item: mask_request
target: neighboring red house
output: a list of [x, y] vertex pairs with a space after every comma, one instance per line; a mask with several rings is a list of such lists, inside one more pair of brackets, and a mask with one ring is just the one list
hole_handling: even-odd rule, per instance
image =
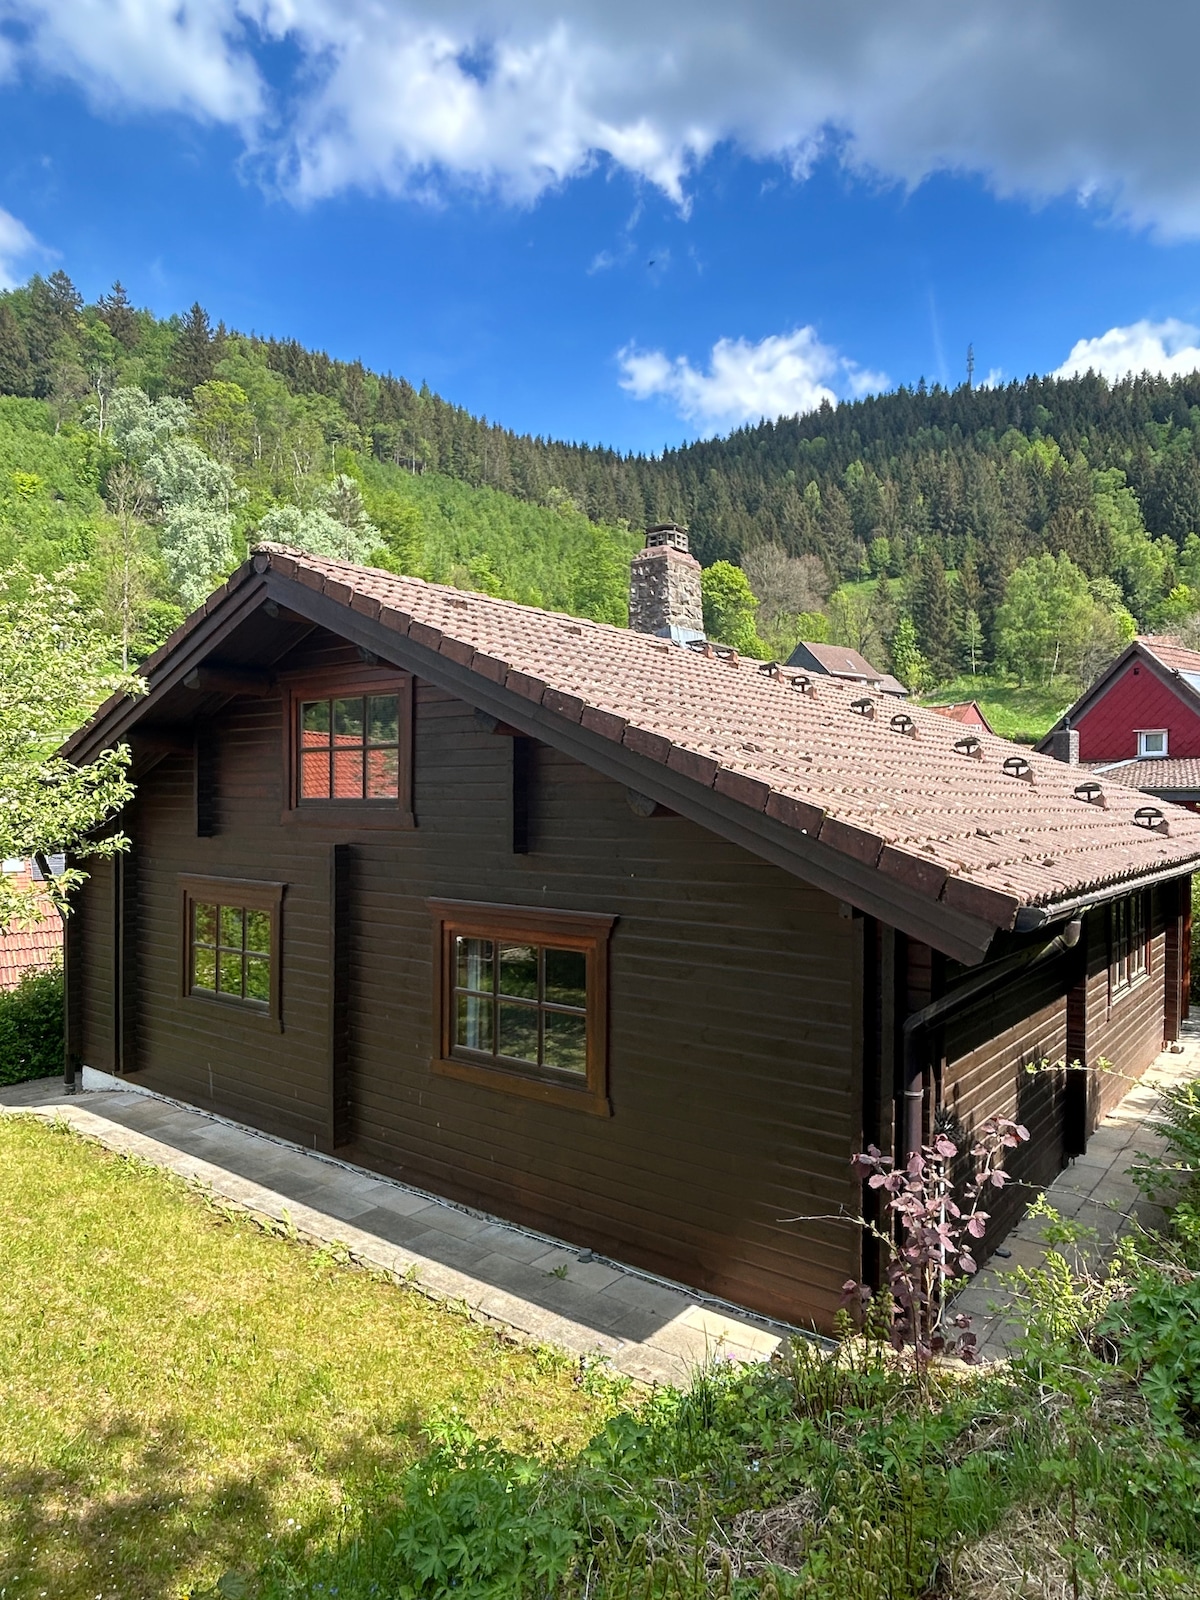
[[995, 733], [978, 703], [971, 701], [930, 706], [930, 709], [947, 718], [963, 725], [982, 729], [991, 734]]
[[[0, 930], [0, 992], [14, 989], [29, 971], [44, 971], [61, 960], [63, 941], [62, 921], [46, 895], [36, 895], [34, 905], [39, 914], [36, 920]], [[3, 865], [6, 875], [13, 877], [15, 887], [21, 890], [31, 890], [41, 876], [26, 861], [6, 860]]]
[[1145, 637], [1135, 639], [1074, 704], [1036, 748], [1105, 771], [1116, 780], [1177, 803], [1194, 804], [1197, 798], [1196, 764], [1200, 754], [1200, 652], [1184, 648], [1167, 638]]

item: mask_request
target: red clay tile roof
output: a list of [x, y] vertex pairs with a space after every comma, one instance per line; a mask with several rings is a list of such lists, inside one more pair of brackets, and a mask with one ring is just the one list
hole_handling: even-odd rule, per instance
[[[244, 584], [267, 570], [312, 589], [570, 723], [584, 727], [878, 871], [923, 897], [1000, 927], [1012, 927], [1019, 908], [1069, 902], [1160, 873], [1181, 873], [1200, 860], [1200, 815], [1168, 806], [1165, 834], [1134, 823], [1144, 797], [1120, 783], [1099, 779], [1102, 806], [1075, 794], [1088, 773], [982, 732], [968, 734], [932, 709], [898, 708], [896, 700], [829, 677], [702, 653], [648, 635], [265, 544], [142, 666], [153, 686], [154, 673], [198, 626]], [[66, 755], [104, 736], [103, 720], [122, 703], [114, 698], [62, 748]]]
[[1200, 792], [1200, 758], [1171, 758], [1167, 757], [1119, 762], [1088, 763], [1090, 770], [1098, 775], [1143, 791], [1157, 793], [1170, 791]]
[[1136, 642], [1169, 670], [1179, 672], [1200, 673], [1200, 652], [1184, 648], [1172, 639], [1156, 636], [1139, 636]]
[[993, 731], [977, 702], [972, 701], [932, 706], [928, 707], [940, 715], [961, 724], [985, 729], [989, 732]]
[[[62, 922], [46, 896], [37, 895], [32, 909], [42, 913], [30, 925], [0, 929], [0, 990], [9, 990], [16, 987], [27, 971], [44, 970], [53, 965], [62, 957]], [[12, 874], [13, 886], [23, 890], [32, 888], [31, 875], [27, 872]]]

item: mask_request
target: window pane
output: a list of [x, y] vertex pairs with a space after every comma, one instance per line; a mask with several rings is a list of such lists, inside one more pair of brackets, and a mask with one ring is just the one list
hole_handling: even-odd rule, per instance
[[455, 1042], [459, 1046], [488, 1053], [492, 1053], [492, 1000], [488, 997], [459, 995], [456, 1004], [456, 1023]]
[[394, 695], [379, 695], [369, 697], [368, 702], [367, 733], [368, 742], [375, 744], [390, 744], [394, 745], [398, 743], [398, 697]]
[[219, 991], [224, 994], [241, 997], [242, 993], [243, 956], [239, 953], [221, 952], [219, 962]]
[[216, 945], [217, 915], [217, 907], [213, 904], [195, 903], [193, 907], [193, 937], [195, 942], [211, 945]]
[[499, 992], [505, 996], [529, 998], [535, 1001], [538, 997], [538, 947], [520, 944], [500, 944]]
[[398, 797], [398, 751], [394, 749], [372, 749], [367, 752], [367, 776], [366, 793], [368, 799], [389, 799]]
[[193, 967], [191, 987], [212, 992], [216, 986], [216, 953], [211, 949], [195, 947], [192, 956]]
[[362, 748], [356, 749], [335, 749], [333, 757], [333, 798], [361, 799], [363, 795], [363, 755]]
[[243, 927], [244, 911], [238, 907], [222, 906], [220, 910], [220, 945], [241, 950], [243, 943]]
[[306, 745], [321, 745], [329, 743], [330, 722], [330, 703], [326, 701], [304, 702], [301, 707], [302, 743]]
[[531, 1063], [536, 1065], [538, 1061], [538, 1011], [537, 1006], [501, 1003], [499, 1007], [499, 1038], [497, 1048], [499, 1054]]
[[271, 947], [271, 920], [270, 913], [264, 910], [247, 910], [246, 915], [246, 949], [268, 955]]
[[456, 938], [457, 987], [490, 992], [493, 987], [493, 946], [491, 941], [460, 936]]
[[544, 953], [545, 967], [545, 1001], [582, 1008], [586, 1007], [586, 955], [582, 952], [547, 948]]
[[300, 799], [329, 799], [331, 790], [330, 767], [330, 752], [326, 749], [315, 751], [306, 751], [301, 754], [301, 766]]
[[546, 1066], [585, 1075], [587, 1066], [586, 1055], [586, 1019], [582, 1016], [546, 1011], [543, 1018], [544, 1032], [544, 1062]]
[[364, 701], [362, 697], [348, 699], [338, 699], [333, 701], [333, 724], [334, 742], [338, 744], [349, 742], [362, 742], [364, 729]]
[[247, 955], [246, 960], [245, 989], [246, 998], [264, 1002], [270, 1002], [270, 962], [267, 956]]

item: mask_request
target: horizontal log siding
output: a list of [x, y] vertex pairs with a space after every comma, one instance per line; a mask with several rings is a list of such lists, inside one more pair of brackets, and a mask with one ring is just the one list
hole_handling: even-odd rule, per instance
[[970, 1135], [988, 1118], [997, 1115], [1015, 1119], [1029, 1129], [1030, 1141], [1012, 1153], [1007, 1167], [1015, 1182], [998, 1191], [988, 1207], [991, 1217], [986, 1245], [989, 1249], [1010, 1229], [1035, 1193], [1053, 1180], [1065, 1164], [1062, 1115], [1067, 1073], [1062, 1069], [1027, 1072], [1026, 1066], [1063, 1061], [1066, 1052], [1067, 1006], [1063, 966], [1045, 973], [1032, 974], [995, 998], [982, 1012], [946, 1029], [942, 1101], [963, 1131]]
[[[328, 843], [280, 827], [282, 734], [278, 701], [238, 700], [214, 725], [218, 825], [214, 837], [195, 837], [192, 763], [182, 756], [165, 759], [141, 783], [136, 837], [138, 901], [136, 915], [138, 1082], [314, 1147], [328, 1119], [327, 1086]], [[281, 1035], [268, 1020], [230, 1005], [187, 999], [180, 995], [180, 873], [284, 882], [282, 991], [285, 1030]]]
[[[634, 816], [623, 788], [541, 745], [534, 749], [530, 855], [512, 854], [509, 739], [483, 731], [468, 706], [419, 683], [414, 757], [417, 829], [343, 835], [283, 824], [280, 703], [238, 699], [215, 719], [216, 834], [196, 838], [190, 760], [171, 756], [143, 779], [139, 798], [136, 942], [139, 1082], [308, 1145], [324, 1144], [329, 1124], [329, 854], [334, 838], [349, 842], [350, 992], [347, 1080], [353, 1138], [339, 1153], [373, 1168], [776, 1315], [830, 1325], [843, 1282], [859, 1263], [855, 1231], [839, 1224], [787, 1220], [854, 1204], [847, 1161], [854, 1145], [852, 925], [833, 899], [680, 818]], [[431, 1073], [432, 941], [427, 895], [611, 913], [610, 1119], [543, 1105]], [[283, 880], [283, 1033], [235, 1009], [179, 996], [179, 873]], [[87, 938], [88, 991], [99, 1005], [111, 936], [99, 926]], [[347, 657], [319, 640], [288, 665]], [[87, 1034], [93, 1066], [101, 1027], [97, 1019]]]
[[[1092, 1130], [1131, 1088], [1131, 1080], [1140, 1077], [1164, 1046], [1164, 990], [1166, 951], [1165, 896], [1161, 889], [1151, 895], [1149, 958], [1147, 975], [1116, 996], [1110, 993], [1108, 920], [1107, 907], [1091, 913], [1086, 920], [1088, 989], [1087, 1056], [1092, 1072], [1089, 1088], [1089, 1123]], [[1107, 1071], [1099, 1067], [1102, 1060], [1109, 1064]]]
[[[529, 855], [511, 852], [508, 740], [480, 730], [468, 707], [421, 684], [415, 755], [417, 831], [410, 839], [355, 847], [350, 1060], [356, 1159], [448, 1195], [778, 1315], [830, 1324], [844, 1278], [856, 1265], [856, 1241], [847, 1227], [784, 1220], [829, 1211], [849, 1197], [848, 1158], [851, 1148], [851, 922], [839, 917], [835, 901], [680, 818], [636, 818], [621, 787], [542, 745], [534, 748]], [[431, 921], [422, 901], [430, 895], [616, 914], [610, 974], [610, 1120], [544, 1105], [429, 1073], [432, 1014]]]
[[115, 1045], [114, 922], [114, 867], [111, 859], [98, 859], [84, 864], [89, 876], [73, 898], [73, 916], [79, 920], [73, 932], [73, 950], [79, 951], [79, 962], [71, 964], [70, 981], [79, 988], [73, 999], [81, 1035], [79, 1045], [82, 1063], [108, 1073], [116, 1069]]

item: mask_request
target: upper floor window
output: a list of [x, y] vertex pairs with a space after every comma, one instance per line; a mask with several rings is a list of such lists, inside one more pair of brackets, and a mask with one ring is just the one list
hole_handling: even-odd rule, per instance
[[336, 826], [411, 826], [411, 759], [412, 677], [385, 669], [339, 669], [319, 677], [308, 674], [288, 682], [285, 751], [289, 791], [284, 820], [318, 822]]
[[399, 695], [395, 693], [305, 700], [299, 703], [299, 802], [338, 800], [396, 800], [399, 792]]
[[436, 920], [437, 1047], [433, 1067], [441, 1073], [552, 1103], [607, 1114], [606, 1069], [607, 950], [612, 917], [448, 901], [429, 901]]
[[1137, 735], [1137, 752], [1139, 758], [1167, 757], [1168, 751], [1168, 732], [1164, 728], [1155, 730], [1138, 730]]

